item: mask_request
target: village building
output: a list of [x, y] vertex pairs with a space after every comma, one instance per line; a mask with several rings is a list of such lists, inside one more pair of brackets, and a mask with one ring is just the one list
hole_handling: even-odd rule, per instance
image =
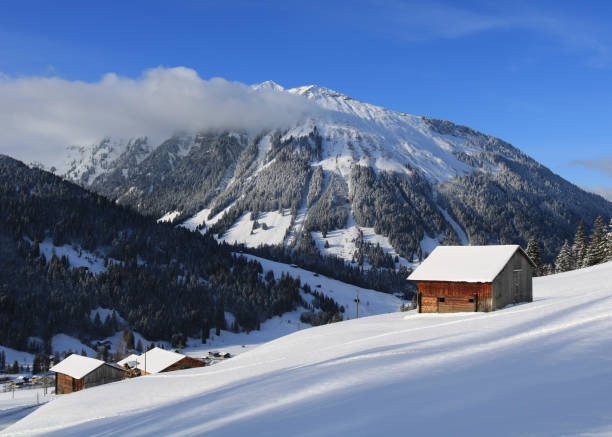
[[418, 288], [417, 307], [419, 312], [442, 312], [493, 311], [515, 303], [532, 301], [532, 272], [535, 264], [518, 245], [497, 245], [493, 246], [438, 246], [407, 279], [416, 282]]
[[123, 368], [135, 368], [137, 365], [139, 361], [140, 357], [140, 355], [134, 354], [130, 354], [130, 355], [117, 362], [118, 365]]
[[74, 353], [50, 369], [52, 371], [56, 373], [55, 384], [55, 394], [66, 394], [95, 386], [117, 381], [123, 379], [124, 374], [124, 370], [117, 366], [100, 360], [75, 354]]
[[139, 356], [138, 356], [136, 368], [140, 370], [144, 374], [154, 374], [158, 373], [206, 366], [203, 361], [175, 352], [156, 347]]

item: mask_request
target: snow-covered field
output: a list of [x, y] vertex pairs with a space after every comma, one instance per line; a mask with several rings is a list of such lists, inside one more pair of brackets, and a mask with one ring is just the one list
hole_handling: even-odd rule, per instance
[[[415, 264], [399, 256], [390, 243], [387, 237], [375, 233], [374, 228], [368, 227], [359, 227], [356, 223], [350, 211], [347, 222], [347, 226], [341, 229], [337, 229], [327, 232], [326, 238], [323, 238], [322, 232], [316, 231], [311, 233], [316, 246], [322, 254], [336, 256], [349, 262], [353, 262], [353, 255], [357, 250], [356, 242], [359, 237], [359, 231], [362, 231], [364, 242], [372, 244], [373, 246], [380, 245], [384, 253], [388, 253], [394, 258], [397, 256], [401, 265], [413, 268]], [[366, 270], [371, 267], [366, 259], [363, 266]], [[329, 247], [324, 247], [327, 241]]]
[[0, 435], [3, 429], [31, 413], [36, 408], [54, 398], [53, 387], [47, 389], [46, 395], [43, 388], [23, 389], [12, 391], [3, 391], [0, 384]]
[[[251, 219], [251, 213], [246, 213], [236, 222], [230, 227], [220, 240], [229, 243], [242, 243], [249, 247], [257, 247], [261, 245], [275, 245], [282, 244], [286, 233], [291, 224], [291, 214], [290, 210], [286, 210], [281, 213], [275, 211], [260, 213], [257, 218], [259, 225], [256, 229], [252, 229], [254, 223]], [[266, 224], [267, 229], [263, 229], [263, 224]]]
[[103, 257], [81, 249], [73, 247], [67, 244], [62, 246], [54, 246], [51, 239], [48, 238], [39, 244], [40, 250], [45, 256], [48, 263], [54, 254], [59, 257], [66, 256], [72, 268], [79, 267], [87, 267], [91, 273], [97, 274], [108, 269], [104, 265]]
[[274, 272], [276, 279], [280, 277], [282, 273], [287, 273], [296, 278], [300, 278], [302, 284], [309, 284], [313, 291], [318, 291], [332, 298], [340, 305], [344, 306], [345, 310], [345, 319], [355, 317], [356, 313], [355, 303], [356, 291], [359, 290], [360, 298], [359, 315], [364, 317], [366, 316], [382, 314], [398, 311], [400, 306], [403, 302], [402, 300], [393, 295], [359, 287], [349, 284], [300, 268], [254, 256], [245, 254], [245, 258], [257, 260], [262, 266], [264, 272], [271, 270]]
[[[308, 284], [312, 290], [320, 292], [334, 299], [337, 303], [345, 307], [344, 319], [351, 319], [356, 316], [355, 299], [357, 289], [360, 294], [360, 306], [359, 311], [360, 317], [389, 313], [398, 311], [401, 304], [405, 302], [395, 296], [377, 291], [354, 286], [304, 269], [273, 261], [251, 255], [245, 254], [248, 259], [254, 259], [261, 263], [264, 272], [273, 271], [276, 280], [284, 273], [300, 279], [302, 284]], [[199, 339], [189, 339], [188, 346], [181, 352], [194, 357], [202, 357], [212, 350], [217, 350], [230, 353], [234, 356], [250, 350], [262, 344], [303, 329], [311, 328], [309, 324], [300, 323], [300, 314], [306, 309], [300, 308], [295, 311], [285, 313], [281, 316], [276, 316], [262, 323], [259, 331], [235, 333], [223, 330], [220, 336], [215, 336], [211, 329], [211, 337], [206, 344], [202, 345]], [[310, 296], [303, 294], [304, 299], [308, 300]]]
[[148, 376], [101, 386], [57, 398], [4, 431], [10, 435], [46, 434], [59, 436], [84, 435], [224, 435], [358, 436], [407, 434], [422, 435], [611, 435], [612, 425], [612, 262], [586, 269], [534, 280], [534, 302], [490, 313], [435, 314], [397, 313], [369, 317], [295, 332], [214, 366]]
[[55, 396], [53, 395], [54, 387], [47, 387], [47, 394], [44, 393], [44, 388], [38, 387], [39, 388], [25, 389], [20, 389], [13, 391], [4, 391], [0, 389], [0, 414], [7, 411], [15, 408], [33, 406], [47, 402]]

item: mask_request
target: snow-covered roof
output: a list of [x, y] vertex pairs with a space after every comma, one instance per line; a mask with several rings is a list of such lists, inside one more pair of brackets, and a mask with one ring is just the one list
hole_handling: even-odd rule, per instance
[[408, 278], [409, 280], [426, 281], [477, 282], [492, 282], [502, 270], [513, 255], [518, 250], [524, 253], [519, 245], [491, 245], [489, 246], [438, 246]]
[[134, 366], [129, 363], [135, 363], [139, 362], [140, 358], [140, 356], [136, 354], [130, 354], [130, 355], [117, 362], [118, 365], [123, 367], [125, 364], [129, 364], [131, 368], [132, 367]]
[[104, 361], [93, 358], [82, 356], [77, 354], [73, 354], [68, 357], [51, 368], [49, 369], [54, 372], [62, 373], [76, 379], [80, 379], [106, 363]]
[[137, 368], [141, 370], [145, 370], [145, 363], [146, 365], [146, 373], [158, 373], [169, 367], [185, 357], [185, 355], [155, 347], [144, 354], [140, 355], [137, 359], [138, 363]]

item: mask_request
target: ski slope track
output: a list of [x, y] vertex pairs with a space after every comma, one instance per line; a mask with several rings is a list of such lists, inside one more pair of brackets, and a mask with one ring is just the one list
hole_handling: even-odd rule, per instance
[[10, 435], [94, 436], [107, 435], [155, 436], [216, 435], [366, 436], [391, 434], [440, 435], [611, 435], [612, 423], [612, 262], [594, 267], [534, 280], [534, 303], [517, 305], [491, 313], [433, 314], [393, 313], [303, 330], [268, 343], [215, 366], [148, 376], [101, 386], [57, 398], [4, 431]]

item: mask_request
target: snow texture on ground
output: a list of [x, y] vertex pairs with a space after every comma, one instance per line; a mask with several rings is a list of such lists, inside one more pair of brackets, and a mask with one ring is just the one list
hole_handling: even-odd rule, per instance
[[176, 217], [180, 215], [180, 211], [171, 211], [166, 213], [156, 221], [159, 223], [162, 222], [167, 222], [172, 223]]
[[207, 228], [215, 224], [233, 207], [236, 202], [233, 202], [224, 209], [214, 216], [207, 219], [212, 210], [208, 208], [203, 209], [190, 218], [186, 220], [179, 225], [192, 231], [196, 230], [197, 226], [203, 226], [199, 231], [203, 234], [206, 232]]
[[[383, 314], [397, 311], [403, 301], [395, 296], [384, 293], [347, 284], [304, 269], [250, 255], [243, 255], [248, 258], [256, 260], [261, 263], [264, 272], [272, 271], [277, 280], [284, 273], [300, 278], [302, 284], [308, 284], [311, 288], [332, 298], [340, 305], [345, 307], [344, 319], [354, 318], [356, 314], [355, 302], [356, 290], [360, 291], [360, 316]], [[198, 358], [206, 356], [208, 352], [216, 350], [224, 352], [229, 352], [234, 356], [250, 350], [262, 344], [303, 329], [310, 328], [310, 325], [300, 322], [300, 314], [306, 310], [302, 308], [273, 317], [262, 323], [259, 331], [243, 332], [235, 333], [230, 331], [222, 330], [219, 336], [214, 335], [214, 329], [211, 330], [211, 338], [203, 345], [199, 339], [189, 339], [187, 347], [181, 350], [185, 354]], [[313, 297], [302, 293], [303, 298], [308, 301]], [[231, 325], [231, 318], [226, 315], [226, 321]]]
[[52, 387], [48, 388], [45, 396], [43, 388], [21, 389], [13, 391], [3, 391], [0, 384], [0, 434], [2, 430], [29, 414], [42, 404], [50, 401], [54, 396]]
[[359, 290], [360, 303], [359, 312], [360, 316], [366, 316], [382, 314], [398, 311], [401, 304], [402, 300], [393, 295], [351, 285], [307, 270], [281, 263], [250, 255], [243, 255], [247, 258], [257, 260], [262, 266], [264, 272], [272, 270], [277, 278], [283, 273], [287, 273], [301, 280], [302, 284], [307, 283], [313, 291], [318, 291], [334, 299], [337, 303], [345, 308], [344, 318], [354, 318], [356, 311], [354, 300], [356, 296], [356, 291]]
[[[323, 238], [322, 232], [317, 231], [311, 232], [313, 239], [318, 250], [325, 255], [333, 255], [343, 259], [349, 262], [353, 262], [353, 255], [357, 250], [356, 242], [359, 237], [359, 229], [363, 234], [363, 238], [364, 242], [373, 244], [373, 246], [380, 245], [384, 253], [390, 254], [393, 258], [398, 257], [399, 261], [396, 267], [401, 265], [413, 268], [415, 265], [399, 255], [392, 246], [387, 237], [375, 233], [374, 227], [361, 227], [356, 224], [350, 210], [346, 227], [341, 229], [336, 229], [327, 232], [326, 238]], [[364, 269], [372, 268], [366, 259], [363, 265]], [[329, 247], [324, 247], [327, 240]]]
[[9, 391], [0, 390], [0, 412], [4, 412], [15, 408], [36, 405], [50, 400], [53, 396], [53, 388], [49, 387], [47, 390], [47, 395], [44, 394], [44, 389], [40, 387], [30, 389], [8, 390]]
[[26, 352], [20, 351], [7, 347], [0, 345], [0, 351], [4, 351], [6, 359], [6, 365], [12, 365], [16, 360], [20, 366], [31, 366], [33, 362], [34, 354]]
[[90, 436], [116, 434], [136, 436], [165, 435], [224, 435], [358, 436], [410, 434], [421, 435], [610, 435], [612, 429], [612, 262], [603, 265], [534, 280], [534, 302], [487, 313], [430, 314], [398, 313], [375, 316], [298, 331], [216, 365], [208, 367], [142, 377], [101, 386], [57, 398], [4, 431], [10, 435]]
[[89, 357], [95, 356], [95, 351], [88, 346], [84, 344], [78, 339], [74, 337], [62, 333], [52, 336], [52, 350], [55, 352], [73, 351], [72, 352], [80, 354], [84, 349]]
[[96, 274], [108, 270], [104, 265], [104, 261], [102, 257], [95, 254], [67, 244], [62, 246], [54, 246], [51, 239], [48, 238], [39, 244], [40, 252], [44, 254], [47, 262], [49, 262], [53, 254], [60, 258], [65, 255], [69, 262], [71, 267], [87, 267], [90, 272]]
[[[220, 240], [231, 244], [233, 243], [244, 244], [248, 247], [257, 247], [261, 245], [278, 245], [283, 243], [287, 231], [291, 225], [291, 214], [290, 210], [286, 210], [281, 213], [276, 211], [260, 213], [257, 218], [259, 226], [253, 230], [254, 221], [251, 220], [251, 213], [246, 213], [232, 225]], [[264, 223], [268, 229], [263, 229]]]

